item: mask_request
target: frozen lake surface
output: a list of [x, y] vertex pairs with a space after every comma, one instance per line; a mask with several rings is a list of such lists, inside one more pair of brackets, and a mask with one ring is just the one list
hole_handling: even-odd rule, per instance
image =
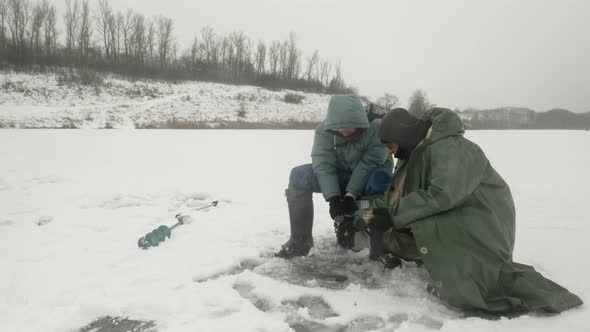
[[[332, 232], [332, 223], [321, 195], [314, 195], [316, 213], [314, 235], [317, 244], [310, 257], [290, 262], [269, 257], [289, 236], [288, 214], [284, 193], [291, 167], [309, 162], [313, 131], [249, 131], [27, 130], [0, 130], [0, 331], [76, 331], [103, 316], [150, 322], [160, 331], [363, 331], [367, 330], [386, 331], [588, 331], [588, 305], [551, 317], [528, 316], [490, 321], [473, 318], [465, 319], [426, 293], [426, 273], [412, 264], [387, 272], [367, 260], [367, 252], [354, 253], [338, 250]], [[469, 131], [466, 136], [479, 144], [512, 189], [517, 211], [515, 261], [535, 266], [541, 273], [569, 289], [588, 303], [590, 268], [586, 262], [590, 246], [590, 201], [590, 131]], [[176, 212], [190, 213], [194, 222], [175, 229], [170, 239], [150, 250], [137, 249], [137, 239], [160, 224], [173, 225]], [[330, 279], [331, 271], [348, 276], [346, 281]], [[217, 207], [194, 212], [214, 200], [220, 200]]]

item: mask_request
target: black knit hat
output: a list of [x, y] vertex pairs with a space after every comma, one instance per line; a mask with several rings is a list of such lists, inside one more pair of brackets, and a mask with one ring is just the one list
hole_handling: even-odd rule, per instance
[[413, 150], [425, 136], [432, 123], [428, 120], [420, 120], [413, 116], [404, 108], [396, 108], [387, 113], [384, 117], [378, 131], [378, 136], [383, 142], [390, 143], [397, 143], [400, 149], [396, 156], [399, 159], [406, 159]]

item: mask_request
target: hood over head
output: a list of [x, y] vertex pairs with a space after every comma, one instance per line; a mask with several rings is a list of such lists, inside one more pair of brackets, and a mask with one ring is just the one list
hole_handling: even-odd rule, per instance
[[326, 131], [334, 132], [336, 129], [352, 128], [368, 129], [369, 123], [365, 109], [362, 104], [359, 97], [354, 95], [335, 95], [331, 97], [328, 109], [327, 115], [324, 121], [324, 127]]

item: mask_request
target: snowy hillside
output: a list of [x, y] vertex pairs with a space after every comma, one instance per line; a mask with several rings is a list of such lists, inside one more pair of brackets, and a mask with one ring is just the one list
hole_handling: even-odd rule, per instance
[[[95, 85], [73, 85], [61, 79], [60, 74], [31, 74], [2, 71], [0, 75], [0, 127], [23, 128], [126, 128], [149, 127], [227, 127], [242, 128], [261, 123], [270, 124], [283, 124], [293, 122], [319, 122], [325, 114], [329, 95], [304, 93], [286, 90], [274, 91], [252, 86], [237, 86], [200, 82], [172, 83], [153, 81], [137, 81], [133, 82], [110, 76], [105, 78], [102, 83]], [[295, 94], [303, 97], [300, 103], [287, 103], [284, 98], [288, 94]]]
[[[315, 195], [314, 246], [310, 256], [289, 261], [271, 257], [289, 235], [288, 213], [284, 193], [291, 167], [309, 162], [313, 131], [223, 130], [150, 130], [0, 130], [0, 331], [21, 332], [103, 332], [270, 331], [398, 332], [467, 331], [588, 332], [588, 304], [555, 316], [528, 315], [517, 318], [492, 321], [463, 317], [461, 313], [449, 308], [427, 292], [428, 276], [425, 270], [409, 262], [402, 269], [386, 270], [368, 259], [368, 250], [355, 253], [337, 248], [327, 205], [320, 195]], [[587, 304], [590, 299], [590, 268], [586, 263], [590, 232], [588, 199], [590, 154], [590, 136], [584, 131], [469, 131], [466, 137], [480, 144], [496, 169], [511, 186], [517, 209], [515, 261], [532, 265], [543, 274], [580, 296]], [[193, 216], [193, 223], [178, 227], [159, 247], [142, 250], [137, 247], [137, 239], [160, 225], [173, 225], [177, 211]], [[218, 199], [218, 207], [194, 211]], [[545, 168], [558, 151], [559, 162]]]

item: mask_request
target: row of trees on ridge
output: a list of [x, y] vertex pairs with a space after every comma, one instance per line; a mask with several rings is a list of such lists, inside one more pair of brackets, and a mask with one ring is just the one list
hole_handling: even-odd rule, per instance
[[0, 67], [9, 64], [24, 65], [69, 66], [115, 72], [140, 77], [172, 79], [204, 80], [238, 84], [252, 84], [275, 88], [288, 88], [331, 93], [349, 93], [355, 90], [346, 86], [342, 75], [340, 62], [334, 62], [321, 58], [318, 49], [305, 58], [298, 43], [296, 34], [292, 31], [286, 41], [275, 40], [269, 43], [262, 40], [256, 42], [242, 31], [235, 31], [227, 35], [219, 35], [209, 26], [202, 27], [187, 48], [181, 48], [174, 35], [174, 20], [164, 16], [147, 17], [131, 9], [124, 11], [115, 11], [108, 0], [97, 0], [93, 8], [88, 0], [65, 0], [65, 13], [58, 13], [56, 6], [48, 0], [0, 0]]

